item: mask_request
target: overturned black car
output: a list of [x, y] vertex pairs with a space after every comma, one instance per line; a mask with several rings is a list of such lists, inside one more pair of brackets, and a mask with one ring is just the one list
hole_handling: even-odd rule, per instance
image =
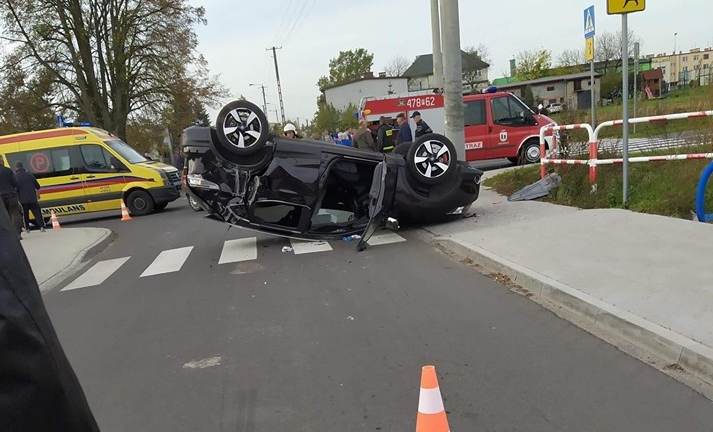
[[215, 218], [232, 225], [276, 235], [307, 240], [339, 239], [346, 236], [361, 235], [358, 250], [364, 249], [370, 236], [380, 227], [398, 228], [400, 222], [414, 223], [435, 222], [458, 217], [477, 199], [482, 172], [456, 160], [456, 149], [446, 137], [435, 134], [423, 136], [413, 143], [402, 143], [390, 154], [378, 153], [317, 141], [279, 137], [272, 134], [264, 113], [255, 105], [246, 101], [234, 101], [225, 106], [219, 113], [215, 127], [190, 127], [183, 132], [182, 146], [186, 161], [184, 172], [188, 196]]

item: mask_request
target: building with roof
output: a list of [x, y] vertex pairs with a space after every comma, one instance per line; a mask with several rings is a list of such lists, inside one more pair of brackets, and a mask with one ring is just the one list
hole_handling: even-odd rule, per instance
[[662, 94], [664, 75], [662, 69], [658, 68], [650, 71], [641, 72], [640, 89], [648, 98], [659, 98]]
[[[547, 106], [553, 103], [563, 103], [569, 109], [589, 109], [591, 106], [591, 81], [589, 72], [582, 72], [571, 74], [545, 77], [533, 80], [516, 82], [499, 85], [497, 89], [511, 92], [519, 96], [523, 96], [523, 90], [527, 87], [531, 88], [534, 99], [536, 105], [540, 103]], [[594, 79], [594, 92], [595, 102], [599, 105], [601, 98], [600, 88], [601, 82], [601, 74], [595, 72]]]
[[[414, 91], [427, 90], [435, 88], [433, 69], [433, 54], [418, 55], [415, 60], [401, 76], [408, 78], [408, 91]], [[477, 92], [488, 86], [488, 71], [490, 65], [474, 55], [461, 51], [463, 65], [464, 77], [463, 84], [464, 88], [464, 92]]]
[[388, 77], [383, 74], [379, 76], [369, 75], [356, 80], [336, 85], [328, 86], [322, 89], [326, 102], [342, 112], [351, 105], [359, 106], [360, 102], [363, 97], [375, 97], [393, 94], [402, 94], [408, 92], [408, 79], [404, 77]]
[[699, 85], [706, 85], [713, 84], [713, 48], [700, 49], [699, 47], [685, 52], [681, 51], [671, 54], [660, 54], [652, 57], [652, 69], [660, 68], [663, 72], [664, 89], [669, 86], [675, 88], [689, 85], [693, 81], [697, 80]]

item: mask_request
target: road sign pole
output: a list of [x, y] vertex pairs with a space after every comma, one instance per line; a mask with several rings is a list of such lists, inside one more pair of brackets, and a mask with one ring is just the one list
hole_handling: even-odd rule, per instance
[[594, 65], [594, 59], [590, 63], [590, 80], [591, 102], [591, 124], [594, 129], [596, 126], [596, 109], [595, 88]]
[[628, 84], [629, 57], [628, 52], [628, 14], [622, 14], [622, 72], [623, 76], [622, 83], [622, 94], [623, 116], [622, 132], [623, 138], [623, 207], [628, 208], [628, 165], [629, 123], [628, 100], [629, 93]]
[[[638, 84], [639, 64], [640, 64], [639, 60], [640, 52], [639, 54], [640, 47], [639, 42], [634, 42], [634, 65], [633, 88], [633, 117], [636, 118], [637, 116], [637, 112]], [[636, 133], [636, 123], [632, 126], [634, 134]]]

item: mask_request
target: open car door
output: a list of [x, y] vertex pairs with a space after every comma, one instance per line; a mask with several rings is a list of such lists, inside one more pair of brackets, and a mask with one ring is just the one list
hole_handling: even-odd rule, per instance
[[366, 249], [368, 245], [368, 241], [375, 232], [380, 228], [385, 225], [387, 211], [390, 210], [394, 195], [396, 180], [396, 170], [392, 168], [385, 162], [380, 162], [376, 167], [374, 171], [369, 197], [369, 215], [370, 219], [357, 246], [357, 251], [362, 251]]

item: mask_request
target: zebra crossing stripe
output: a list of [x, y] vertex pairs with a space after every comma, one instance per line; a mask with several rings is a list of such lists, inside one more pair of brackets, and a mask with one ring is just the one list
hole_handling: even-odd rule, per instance
[[257, 248], [255, 236], [250, 238], [245, 238], [225, 241], [223, 247], [219, 260], [219, 264], [229, 263], [253, 260], [257, 259]]
[[157, 257], [144, 271], [139, 277], [143, 277], [174, 272], [179, 271], [190, 254], [194, 246], [167, 250], [162, 251]]
[[328, 242], [324, 241], [307, 241], [291, 240], [291, 244], [295, 255], [311, 253], [331, 251], [333, 250], [331, 246]]
[[107, 279], [123, 265], [131, 257], [122, 257], [124, 258], [119, 258], [100, 261], [95, 264], [75, 280], [61, 290], [62, 291], [66, 291], [99, 285]]

